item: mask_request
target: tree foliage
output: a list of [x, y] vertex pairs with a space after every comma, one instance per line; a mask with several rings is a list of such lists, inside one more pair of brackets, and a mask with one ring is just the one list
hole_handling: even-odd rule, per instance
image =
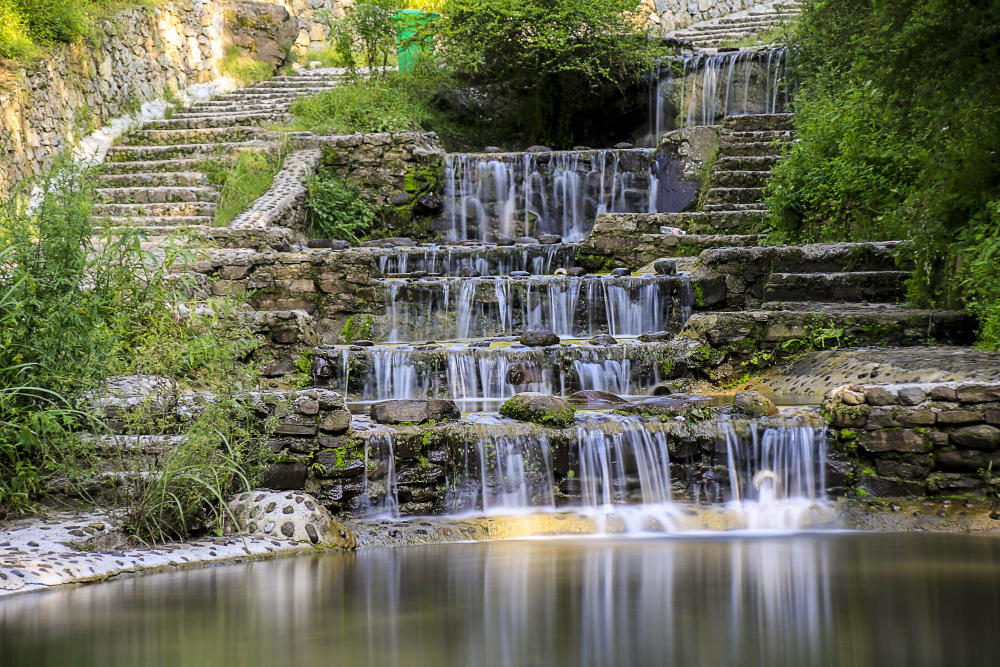
[[965, 307], [981, 317], [983, 343], [1000, 348], [1000, 135], [1000, 3], [977, 0], [914, 0], [841, 2], [833, 0], [811, 0], [802, 16], [793, 47], [800, 92], [794, 104], [798, 137], [787, 159], [776, 167], [768, 199], [775, 239], [808, 241], [912, 238], [918, 269], [909, 291], [915, 304]]

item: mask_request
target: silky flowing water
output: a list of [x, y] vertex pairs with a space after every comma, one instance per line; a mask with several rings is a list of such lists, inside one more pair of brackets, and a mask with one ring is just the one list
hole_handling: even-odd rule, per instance
[[811, 666], [952, 667], [999, 664], [1000, 649], [994, 639], [1000, 612], [1000, 541], [994, 538], [923, 535], [815, 534], [780, 537], [621, 540], [599, 539], [536, 540], [428, 546], [309, 557], [153, 575], [29, 596], [0, 603], [0, 663], [6, 666], [165, 666], [378, 665], [387, 667], [510, 666]]

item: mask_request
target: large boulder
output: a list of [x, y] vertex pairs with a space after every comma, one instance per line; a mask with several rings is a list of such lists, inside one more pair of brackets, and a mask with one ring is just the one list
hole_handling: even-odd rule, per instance
[[438, 422], [461, 418], [461, 414], [455, 402], [441, 399], [415, 400], [398, 399], [379, 402], [372, 405], [370, 413], [372, 419], [380, 424], [425, 423], [431, 421]]
[[264, 2], [234, 1], [226, 4], [226, 35], [231, 44], [239, 50], [240, 55], [249, 56], [267, 63], [276, 68], [284, 63], [299, 34], [299, 23], [297, 18], [281, 5]]
[[574, 424], [575, 408], [567, 400], [557, 397], [545, 394], [533, 392], [526, 392], [517, 394], [503, 403], [500, 409], [501, 415], [520, 421], [531, 422], [554, 428], [566, 428]]
[[680, 394], [675, 394], [669, 397], [660, 396], [626, 404], [617, 408], [616, 412], [620, 414], [646, 416], [666, 418], [691, 416], [698, 410], [707, 406], [711, 399], [699, 396]]
[[238, 495], [230, 500], [228, 505], [236, 524], [229, 526], [230, 530], [251, 537], [259, 537], [287, 542], [300, 543], [343, 549], [353, 549], [356, 545], [355, 536], [347, 527], [334, 519], [328, 510], [309, 494], [298, 492], [277, 492], [265, 490], [257, 490]]

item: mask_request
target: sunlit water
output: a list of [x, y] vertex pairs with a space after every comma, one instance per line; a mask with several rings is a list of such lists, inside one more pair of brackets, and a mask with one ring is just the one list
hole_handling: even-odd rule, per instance
[[1000, 618], [1000, 539], [917, 535], [812, 534], [791, 537], [613, 540], [544, 540], [432, 546], [309, 557], [153, 575], [17, 598], [0, 603], [0, 665], [17, 665], [359, 665], [410, 666], [486, 665], [735, 666], [889, 665], [928, 666], [994, 665], [1000, 663], [996, 632]]

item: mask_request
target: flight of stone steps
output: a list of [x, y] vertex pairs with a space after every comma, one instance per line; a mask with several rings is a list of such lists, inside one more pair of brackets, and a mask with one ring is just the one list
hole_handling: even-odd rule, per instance
[[140, 129], [127, 134], [121, 142], [110, 149], [99, 177], [98, 203], [93, 212], [110, 227], [139, 227], [151, 238], [161, 238], [173, 232], [183, 231], [217, 237], [225, 233], [213, 227], [221, 194], [204, 173], [205, 161], [211, 159], [225, 162], [242, 150], [274, 150], [282, 134], [265, 128], [288, 121], [290, 105], [295, 98], [320, 93], [338, 85], [338, 78], [325, 71], [281, 76], [190, 106], [165, 119], [149, 121]]
[[802, 3], [795, 0], [782, 0], [760, 4], [745, 10], [707, 21], [696, 23], [673, 33], [676, 39], [688, 42], [694, 48], [700, 50], [724, 49], [730, 44], [755, 38], [759, 35], [780, 27], [797, 17], [801, 12]]

